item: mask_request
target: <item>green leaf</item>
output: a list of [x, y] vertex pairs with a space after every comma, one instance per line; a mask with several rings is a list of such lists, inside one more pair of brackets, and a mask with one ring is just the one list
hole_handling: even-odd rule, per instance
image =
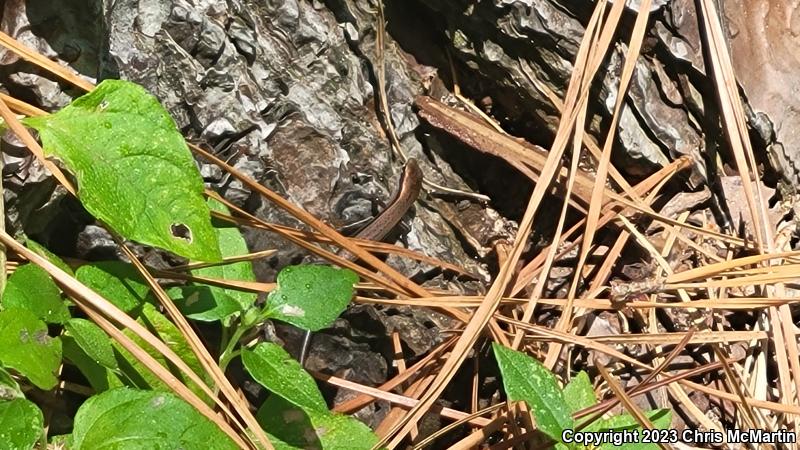
[[573, 427], [570, 409], [562, 394], [557, 381], [547, 368], [538, 361], [522, 353], [494, 343], [493, 348], [502, 376], [505, 391], [509, 399], [515, 401], [524, 400], [532, 411], [538, 429], [557, 442], [561, 442], [562, 430]]
[[221, 290], [215, 291], [209, 286], [190, 285], [171, 288], [166, 291], [168, 295], [185, 316], [194, 320], [201, 321], [210, 322], [222, 320], [241, 311], [241, 304], [236, 300]]
[[35, 241], [29, 238], [25, 239], [25, 246], [37, 254], [43, 257], [70, 275], [74, 275], [73, 270], [63, 260], [43, 246]]
[[39, 388], [46, 390], [53, 388], [57, 383], [56, 373], [61, 362], [61, 343], [60, 339], [48, 336], [47, 326], [28, 310], [20, 309], [9, 309], [0, 312], [0, 366], [13, 369], [26, 377]]
[[218, 244], [211, 225], [209, 211], [203, 199], [203, 183], [188, 147], [172, 119], [156, 98], [134, 83], [118, 80], [105, 80], [89, 93], [79, 98], [55, 114], [24, 119], [24, 123], [39, 132], [46, 155], [58, 158], [75, 177], [78, 184], [78, 197], [89, 212], [126, 238], [165, 249], [194, 260], [215, 261], [220, 259]]
[[76, 278], [84, 284], [124, 311], [129, 314], [141, 305], [149, 292], [149, 288], [134, 267], [129, 264], [119, 261], [105, 261], [84, 265], [77, 269]]
[[[641, 430], [642, 427], [632, 415], [625, 413], [605, 419], [598, 420], [597, 430], [602, 431], [612, 430], [619, 432], [623, 430]], [[666, 409], [659, 409], [645, 412], [645, 414], [656, 429], [666, 429], [670, 427], [672, 418], [672, 414], [670, 410]], [[626, 450], [655, 450], [660, 448], [657, 444], [651, 443], [627, 443], [619, 447], [608, 444], [601, 445], [600, 449], [606, 450], [622, 448]]]
[[50, 323], [63, 323], [71, 317], [67, 304], [61, 297], [60, 289], [43, 269], [33, 264], [26, 264], [17, 268], [9, 278], [3, 295], [2, 306], [6, 309], [14, 308], [27, 310], [31, 312], [38, 318]]
[[110, 389], [124, 386], [124, 384], [116, 372], [101, 365], [93, 358], [89, 356], [73, 337], [69, 336], [62, 336], [62, 348], [63, 356], [79, 370], [86, 378], [93, 389], [97, 392], [102, 392]]
[[117, 450], [138, 449], [183, 449], [222, 450], [239, 448], [229, 438], [210, 421], [191, 406], [173, 394], [165, 392], [143, 391], [122, 388], [112, 390], [90, 398], [79, 409], [75, 417], [74, 427], [69, 448], [75, 450], [113, 449]]
[[259, 344], [251, 350], [247, 349], [242, 349], [242, 361], [246, 369], [255, 380], [273, 393], [283, 398], [308, 413], [313, 412], [328, 412], [327, 406], [314, 380], [302, 367], [299, 362], [294, 359], [281, 347], [271, 342], [264, 342]]
[[659, 409], [656, 410], [645, 412], [645, 414], [651, 422], [655, 428], [660, 429], [666, 429], [670, 427], [672, 423], [672, 411], [668, 409]]
[[67, 332], [84, 351], [91, 358], [97, 363], [105, 367], [112, 369], [117, 369], [118, 365], [115, 357], [111, 339], [103, 330], [92, 322], [84, 319], [76, 318], [68, 321], [65, 326]]
[[581, 371], [564, 387], [563, 392], [564, 399], [569, 407], [570, 413], [574, 413], [582, 409], [595, 405], [597, 401], [591, 382], [586, 372]]
[[[242, 261], [232, 263], [195, 269], [190, 271], [194, 276], [228, 280], [251, 281], [256, 281], [251, 261]], [[238, 228], [226, 222], [215, 220], [211, 220], [219, 243], [219, 248], [223, 258], [245, 255], [250, 252]], [[241, 305], [240, 310], [246, 310], [255, 303], [258, 294], [213, 286], [209, 286], [212, 295], [216, 297], [222, 294], [234, 299]], [[229, 210], [221, 203], [213, 199], [208, 199], [208, 205], [211, 210], [229, 214]]]
[[7, 401], [19, 398], [24, 398], [24, 395], [19, 385], [7, 371], [1, 368], [0, 369], [0, 401]]
[[277, 278], [277, 287], [269, 294], [266, 309], [266, 316], [286, 322], [306, 330], [316, 331], [328, 327], [346, 308], [353, 296], [354, 285], [358, 280], [357, 274], [349, 270], [319, 265], [300, 265], [298, 266], [288, 266], [281, 270]]
[[[137, 321], [158, 337], [186, 363], [195, 373], [202, 377], [207, 376], [195, 354], [191, 350], [190, 346], [183, 335], [174, 324], [151, 304], [145, 303], [142, 307], [142, 311]], [[123, 370], [127, 374], [132, 377], [139, 376], [150, 388], [167, 391], [171, 389], [121, 347], [115, 344], [117, 351], [124, 356], [131, 366], [135, 373]], [[128, 329], [123, 332], [155, 359], [166, 367], [171, 367], [164, 356]], [[203, 399], [207, 398], [206, 394], [193, 382], [181, 372], [176, 369], [172, 372], [189, 387], [192, 391]]]
[[370, 450], [379, 440], [368, 426], [355, 419], [345, 415], [317, 412], [306, 413], [280, 397], [272, 394], [262, 405], [257, 414], [257, 419], [264, 429], [269, 431], [270, 442], [279, 450], [318, 448], [329, 450]]
[[35, 404], [25, 399], [15, 399], [10, 401], [0, 401], [0, 450], [17, 450], [32, 449], [43, 435], [43, 414]]
[[[629, 429], [640, 428], [641, 426], [633, 416], [627, 413], [622, 414], [599, 420], [600, 425], [599, 429], [603, 430], [608, 429]], [[671, 411], [668, 409], [658, 409], [656, 410], [646, 411], [645, 414], [656, 429], [665, 429], [669, 427], [671, 423]]]

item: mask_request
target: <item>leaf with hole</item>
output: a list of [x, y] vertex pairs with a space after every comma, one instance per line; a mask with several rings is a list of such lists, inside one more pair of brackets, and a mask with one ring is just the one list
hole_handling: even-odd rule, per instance
[[112, 390], [92, 397], [82, 404], [75, 416], [73, 432], [68, 446], [71, 450], [118, 449], [152, 449], [150, 448], [197, 450], [231, 450], [239, 448], [217, 426], [191, 406], [173, 394], [166, 392], [144, 391], [123, 388]]
[[252, 349], [242, 349], [242, 361], [249, 374], [260, 384], [275, 394], [307, 412], [328, 412], [327, 406], [314, 380], [302, 367], [296, 359], [292, 358], [282, 347], [270, 342], [261, 342]]
[[48, 323], [62, 323], [69, 320], [71, 316], [66, 302], [62, 299], [60, 289], [46, 272], [41, 268], [33, 264], [26, 264], [17, 268], [12, 275], [8, 278], [6, 287], [3, 293], [2, 302], [2, 308], [9, 308], [25, 309], [31, 312], [38, 318]]
[[307, 330], [316, 331], [330, 326], [334, 321], [346, 308], [353, 296], [354, 286], [358, 281], [358, 276], [350, 270], [319, 265], [286, 266], [278, 275], [276, 288], [269, 294], [266, 307], [266, 317], [283, 321]]
[[42, 411], [33, 403], [21, 398], [8, 401], [0, 401], [0, 450], [21, 450], [32, 449], [43, 435], [43, 427], [44, 423]]
[[174, 121], [156, 98], [134, 83], [120, 80], [105, 80], [92, 91], [76, 100], [55, 114], [25, 118], [24, 123], [39, 132], [46, 155], [61, 160], [77, 181], [78, 197], [87, 210], [125, 238], [162, 248], [184, 257], [204, 261], [216, 261], [220, 259], [218, 244], [210, 222], [210, 213], [203, 199], [203, 182], [190, 152]]
[[76, 272], [76, 278], [81, 282], [127, 313], [130, 314], [143, 303], [149, 292], [149, 287], [134, 267], [129, 264], [119, 261], [104, 261], [81, 266]]
[[41, 389], [48, 390], [54, 387], [57, 383], [56, 373], [60, 365], [62, 355], [60, 338], [49, 337], [47, 326], [32, 313], [24, 309], [8, 309], [0, 312], [0, 366], [13, 369], [29, 379], [34, 384]]
[[493, 350], [501, 372], [505, 392], [510, 400], [526, 402], [533, 413], [538, 429], [554, 440], [560, 442], [563, 429], [574, 428], [570, 408], [564, 398], [555, 376], [540, 362], [525, 354], [497, 344], [493, 342]]
[[307, 413], [276, 395], [271, 395], [261, 406], [257, 414], [257, 419], [264, 429], [269, 431], [270, 440], [277, 450], [299, 450], [311, 448], [316, 448], [330, 450], [369, 450], [379, 441], [369, 427], [354, 418], [345, 415], [311, 411]]

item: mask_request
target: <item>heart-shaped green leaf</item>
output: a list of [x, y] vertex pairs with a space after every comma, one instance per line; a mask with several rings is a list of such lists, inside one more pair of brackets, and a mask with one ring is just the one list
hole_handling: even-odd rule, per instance
[[39, 132], [46, 155], [60, 159], [77, 180], [79, 199], [88, 211], [126, 238], [165, 249], [194, 260], [215, 261], [220, 259], [218, 244], [210, 222], [209, 210], [203, 199], [203, 183], [188, 147], [172, 119], [156, 98], [134, 83], [120, 80], [105, 80], [89, 93], [79, 98], [55, 114], [24, 119], [24, 123]]
[[282, 269], [277, 278], [277, 288], [270, 292], [266, 308], [266, 317], [277, 319], [307, 330], [315, 331], [328, 327], [346, 308], [353, 296], [354, 286], [358, 279], [357, 275], [349, 270], [320, 265], [301, 265], [297, 266], [288, 266]]

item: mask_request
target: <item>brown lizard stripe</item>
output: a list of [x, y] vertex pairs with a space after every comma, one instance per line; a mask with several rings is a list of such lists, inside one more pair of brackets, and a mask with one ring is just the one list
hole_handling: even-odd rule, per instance
[[[421, 190], [423, 178], [422, 172], [415, 158], [409, 158], [400, 179], [399, 185], [385, 209], [375, 217], [376, 218], [354, 236], [358, 238], [376, 241], [382, 240], [400, 221], [417, 199]], [[299, 362], [304, 365], [312, 332], [306, 331], [302, 345]], [[339, 255], [350, 260], [354, 260], [356, 256], [343, 250]]]
[[406, 164], [397, 189], [385, 209], [375, 217], [375, 219], [354, 236], [361, 239], [379, 241], [385, 237], [399, 222], [416, 200], [421, 190], [423, 176], [420, 167], [415, 159], [410, 158]]

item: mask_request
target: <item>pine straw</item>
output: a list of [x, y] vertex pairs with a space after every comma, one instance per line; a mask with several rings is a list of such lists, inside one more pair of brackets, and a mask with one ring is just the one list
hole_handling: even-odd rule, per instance
[[[702, 31], [726, 135], [743, 184], [751, 217], [756, 217], [755, 242], [685, 223], [685, 215], [673, 220], [652, 211], [651, 203], [674, 174], [691, 164], [683, 157], [635, 186], [629, 186], [610, 160], [616, 125], [647, 27], [647, 12], [639, 12], [630, 35], [610, 127], [601, 149], [584, 131], [591, 88], [618, 31], [624, 3], [599, 0], [586, 28], [564, 100], [546, 92], [563, 116], [547, 157], [534, 157], [508, 137], [494, 122], [451, 117], [503, 144], [503, 159], [538, 179], [516, 235], [485, 296], [459, 296], [424, 288], [382, 262], [372, 253], [392, 253], [460, 274], [468, 273], [462, 268], [406, 249], [344, 237], [329, 226], [197, 146], [189, 146], [197, 156], [215, 164], [305, 224], [309, 230], [298, 230], [266, 222], [234, 207], [231, 215], [217, 216], [238, 225], [275, 233], [330, 262], [356, 270], [364, 281], [358, 287], [372, 296], [355, 298], [358, 303], [423, 306], [439, 309], [466, 325], [409, 368], [398, 351], [398, 374], [377, 389], [315, 372], [317, 379], [360, 394], [335, 409], [350, 414], [378, 398], [398, 407], [380, 427], [381, 444], [395, 449], [417, 434], [419, 421], [429, 411], [456, 420], [433, 436], [415, 443], [418, 449], [461, 425], [472, 431], [452, 448], [474, 448], [498, 431], [506, 437], [496, 448], [506, 448], [530, 439], [534, 431], [527, 413], [516, 405], [498, 404], [477, 412], [477, 368], [473, 373], [472, 412], [437, 407], [436, 402], [480, 339], [488, 337], [511, 346], [543, 354], [547, 366], [568, 365], [572, 350], [590, 351], [610, 358], [615, 369], [628, 368], [647, 374], [644, 382], [628, 390], [619, 385], [615, 371], [594, 363], [603, 381], [597, 390], [612, 397], [575, 415], [595, 420], [619, 402], [646, 427], [651, 426], [631, 398], [666, 386], [674, 409], [683, 411], [694, 424], [718, 430], [721, 424], [713, 421], [687, 397], [692, 391], [736, 405], [738, 427], [795, 430], [800, 413], [800, 364], [791, 309], [799, 300], [787, 295], [783, 284], [795, 282], [800, 269], [800, 252], [781, 251], [767, 219], [767, 201], [756, 180], [755, 163], [733, 70], [713, 1], [701, 0]], [[188, 369], [178, 356], [124, 313], [51, 264], [1, 234], [6, 247], [47, 270], [86, 313], [184, 399], [213, 421], [243, 448], [269, 447], [245, 400], [238, 396], [183, 318], [175, 311], [170, 312], [222, 394], [220, 398], [195, 375], [187, 373], [216, 403], [214, 411], [119, 330], [130, 328], [185, 373]], [[624, 250], [632, 245], [645, 249], [658, 264], [659, 275], [639, 296], [619, 302], [613, 298], [609, 279]], [[685, 330], [665, 333], [656, 328], [656, 311], [721, 314], [737, 311], [754, 312], [760, 320], [752, 330], [704, 329], [699, 321]], [[558, 178], [563, 198], [553, 243], [523, 262], [521, 256], [546, 193]], [[55, 165], [43, 158], [43, 151], [12, 114], [36, 115], [45, 113], [9, 96], [0, 95], [0, 115], [71, 194], [76, 191]], [[582, 319], [600, 311], [620, 312], [620, 308], [646, 332], [590, 337], [580, 335]], [[0, 33], [0, 44], [68, 83], [87, 90], [93, 87], [69, 69], [55, 64]], [[577, 248], [566, 300], [542, 296], [553, 267]], [[714, 263], [674, 273], [663, 257], [679, 241]], [[393, 132], [383, 78], [383, 19], [381, 15], [379, 63], [380, 107], [393, 149], [404, 157], [403, 150]], [[658, 249], [632, 222], [633, 215], [647, 216], [667, 228], [668, 240]], [[196, 279], [186, 274], [187, 265], [165, 272], [151, 272], [132, 258], [168, 311], [172, 308], [154, 277]], [[689, 369], [672, 367], [676, 357], [688, 354], [690, 345], [694, 352], [705, 349], [706, 363]], [[210, 284], [258, 292], [270, 291], [274, 284], [203, 279]], [[585, 149], [596, 159], [596, 177], [587, 184], [576, 164]], [[603, 248], [594, 238], [609, 226], [619, 227], [615, 243]], [[533, 322], [543, 307], [560, 314], [554, 327]], [[750, 345], [746, 357], [731, 360], [728, 344], [745, 341]], [[633, 358], [620, 349], [642, 346], [652, 358], [652, 364]], [[778, 395], [771, 391], [766, 358], [777, 362]], [[568, 204], [586, 216], [565, 231]], [[337, 256], [330, 245], [346, 250], [364, 261], [364, 267]], [[712, 375], [724, 381], [725, 390], [692, 382]], [[227, 262], [264, 257], [269, 253], [256, 252]], [[706, 248], [727, 248], [727, 258], [721, 258]], [[571, 167], [561, 167], [569, 144]], [[744, 248], [756, 255], [734, 258]], [[644, 0], [639, 11], [649, 11], [649, 1]], [[244, 432], [247, 427], [256, 432], [256, 437]], [[520, 295], [533, 284], [529, 296]], [[223, 201], [216, 193], [206, 194]]]

